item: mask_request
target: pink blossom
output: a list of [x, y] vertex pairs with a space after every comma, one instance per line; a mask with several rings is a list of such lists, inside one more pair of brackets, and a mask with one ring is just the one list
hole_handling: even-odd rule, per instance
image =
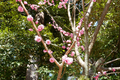
[[93, 2], [96, 2], [96, 0], [93, 0]]
[[43, 1], [46, 2], [46, 0]]
[[63, 31], [63, 34], [66, 34], [66, 31]]
[[114, 73], [116, 71], [113, 67], [112, 70]]
[[35, 9], [36, 12], [38, 8], [37, 7], [33, 8]]
[[62, 30], [62, 28], [60, 27], [58, 27], [58, 31]]
[[99, 76], [99, 75], [96, 76], [92, 78], [95, 78], [95, 80], [98, 80]]
[[68, 44], [68, 46], [71, 46], [71, 44]]
[[48, 5], [52, 6], [51, 2], [50, 4], [49, 2]]
[[106, 71], [104, 71], [103, 74], [106, 75]]
[[24, 1], [25, 6], [27, 3], [28, 5], [27, 1]]
[[71, 40], [67, 40], [66, 43], [71, 43]]
[[47, 2], [40, 2], [37, 4], [42, 5], [46, 3]]
[[88, 25], [88, 27], [91, 27], [92, 22], [91, 21]]
[[30, 27], [29, 31], [33, 31], [32, 27], [31, 29]]
[[77, 42], [77, 46], [80, 46], [80, 42]]
[[69, 0], [64, 0], [65, 3], [69, 2], [67, 1]]
[[83, 35], [84, 33], [84, 31], [82, 30], [80, 30], [80, 34]]
[[18, 0], [15, 1], [17, 2]]
[[69, 48], [71, 47], [67, 47], [67, 51]]
[[84, 51], [85, 50], [83, 45], [82, 47], [81, 45], [82, 50]]
[[48, 52], [46, 51], [48, 50], [43, 50], [44, 53]]
[[68, 36], [68, 34], [63, 34], [66, 36]]
[[19, 6], [18, 9], [19, 12], [24, 12], [24, 11], [23, 7]]
[[27, 18], [28, 21], [33, 21], [33, 17], [30, 15], [28, 15]]
[[71, 53], [71, 56], [74, 56], [75, 54], [75, 52], [73, 50]]
[[46, 44], [49, 45], [51, 44], [51, 41], [50, 40], [46, 40]]
[[38, 24], [38, 21], [34, 22], [37, 24]]
[[81, 37], [81, 33], [79, 33], [78, 36]]
[[60, 30], [61, 33], [63, 33], [63, 30]]
[[63, 46], [61, 47], [64, 49], [67, 47]]
[[51, 54], [54, 52], [50, 50], [49, 51], [48, 49], [48, 53]]
[[77, 37], [77, 41], [79, 41], [79, 37]]
[[64, 62], [66, 60], [67, 56], [68, 55], [64, 55], [63, 57], [62, 55], [62, 61]]
[[65, 32], [69, 35], [71, 34], [69, 32]]
[[54, 0], [52, 0], [52, 3], [54, 3]]
[[63, 6], [66, 10], [67, 9], [65, 4], [63, 4]]
[[58, 8], [62, 8], [63, 6], [62, 7], [62, 2], [59, 2]]
[[70, 34], [71, 38], [73, 38], [73, 33]]
[[44, 28], [44, 24], [43, 26], [42, 24], [38, 26], [38, 31], [42, 31]]
[[35, 7], [33, 3], [30, 7], [32, 8], [30, 9], [34, 9]]
[[54, 58], [50, 58], [49, 60], [52, 64], [55, 60]]
[[18, 0], [20, 2], [23, 0]]
[[65, 41], [62, 42], [65, 43]]
[[43, 39], [37, 35], [36, 37], [35, 35], [35, 41], [39, 42]]
[[69, 65], [73, 63], [73, 58], [71, 58], [67, 57], [65, 60], [65, 64], [66, 63]]

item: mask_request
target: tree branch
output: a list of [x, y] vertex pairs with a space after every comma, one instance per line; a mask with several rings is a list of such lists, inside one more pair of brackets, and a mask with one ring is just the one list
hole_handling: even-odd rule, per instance
[[89, 73], [89, 62], [88, 64], [89, 60], [88, 62], [89, 58], [88, 60], [89, 56], [89, 48], [88, 50], [89, 45], [88, 34], [88, 28], [87, 30], [88, 24], [88, 19], [91, 12], [91, 10], [93, 5], [93, 1], [91, 1], [90, 5], [86, 13], [85, 12], [84, 0], [82, 0], [82, 4], [84, 16], [84, 23], [85, 33], [84, 31], [85, 37], [85, 73], [86, 79], [88, 77]]
[[118, 58], [113, 60], [112, 60], [105, 63], [103, 64], [106, 65], [115, 61], [120, 60], [120, 58]]
[[[42, 40], [41, 40], [43, 45], [48, 52], [48, 48], [42, 37], [37, 29], [36, 25], [35, 25], [34, 21], [31, 21], [32, 24], [38, 36], [42, 38]], [[22, 1], [20, 3], [27, 15], [28, 17], [29, 14]], [[56, 59], [54, 58], [52, 54], [49, 54], [50, 57], [55, 59], [55, 63], [59, 68], [60, 65]]]
[[98, 71], [102, 71], [100, 70], [107, 71], [112, 71], [113, 68], [116, 70], [120, 70], [120, 67], [110, 67], [107, 68], [103, 67], [99, 67]]
[[70, 9], [70, 0], [69, 0], [68, 5], [68, 14], [70, 25], [71, 23], [72, 30], [74, 30], [73, 27], [73, 23], [71, 18]]
[[97, 35], [102, 24], [106, 14], [107, 14], [109, 7], [112, 1], [113, 0], [108, 0], [102, 14], [100, 20], [99, 19], [98, 24], [96, 28], [92, 38], [91, 41], [91, 42], [89, 46], [89, 54], [90, 54], [96, 39]]

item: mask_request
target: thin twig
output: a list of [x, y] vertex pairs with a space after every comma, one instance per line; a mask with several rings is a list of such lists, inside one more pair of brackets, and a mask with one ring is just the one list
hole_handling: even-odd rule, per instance
[[120, 60], [120, 58], [118, 58], [113, 60], [112, 60], [105, 63], [103, 64], [106, 65], [115, 61]]

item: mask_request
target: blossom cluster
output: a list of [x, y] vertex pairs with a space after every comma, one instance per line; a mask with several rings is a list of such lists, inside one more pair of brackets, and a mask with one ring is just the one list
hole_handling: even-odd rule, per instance
[[[107, 74], [107, 71], [103, 71], [102, 74], [101, 72], [97, 72], [99, 73], [94, 77], [92, 77], [96, 79], [94, 80], [98, 80], [98, 79], [101, 74], [105, 75]], [[116, 71], [113, 67], [112, 70], [114, 73]]]
[[[81, 40], [81, 37], [84, 33], [84, 28], [83, 28], [80, 30], [83, 20], [83, 17], [78, 24], [78, 26], [76, 28], [76, 34], [78, 35], [77, 38], [77, 43], [78, 47], [80, 47], [84, 51], [85, 50], [83, 45], [81, 45], [81, 47], [80, 45], [80, 41], [78, 40]], [[51, 24], [54, 28], [55, 29], [56, 29], [64, 35], [64, 36], [71, 37], [72, 40], [73, 38], [73, 33], [70, 33], [64, 30], [60, 27], [59, 28], [58, 24], [55, 23], [54, 19], [50, 19], [52, 20], [52, 23], [49, 22], [49, 24]], [[71, 40], [66, 40], [68, 41], [64, 41], [62, 42], [67, 43], [67, 48], [65, 45], [61, 47], [64, 49], [66, 48], [67, 50], [70, 48], [72, 41]], [[91, 22], [89, 25], [90, 28], [91, 24]]]
[[67, 57], [67, 55], [65, 55], [62, 57], [62, 61], [69, 65], [73, 63], [73, 58]]

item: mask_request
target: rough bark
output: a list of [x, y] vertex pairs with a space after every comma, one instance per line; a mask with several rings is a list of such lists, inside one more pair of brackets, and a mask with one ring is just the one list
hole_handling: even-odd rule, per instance
[[38, 21], [38, 24], [44, 24], [44, 12], [41, 10], [42, 11], [38, 10], [39, 11], [35, 16], [35, 20]]
[[33, 64], [27, 64], [26, 79], [27, 80], [38, 80], [38, 73], [36, 72], [38, 68], [38, 65], [34, 63], [38, 62], [37, 61], [37, 59], [32, 57], [34, 56], [33, 55], [29, 55], [30, 59], [29, 60], [29, 62]]

